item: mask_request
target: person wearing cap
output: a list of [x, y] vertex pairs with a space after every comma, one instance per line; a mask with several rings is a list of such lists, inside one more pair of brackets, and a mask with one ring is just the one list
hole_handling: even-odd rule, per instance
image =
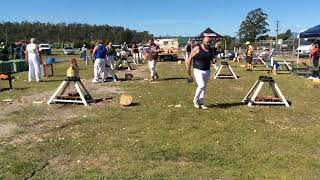
[[31, 82], [35, 74], [36, 81], [39, 82], [41, 81], [41, 71], [40, 66], [42, 63], [42, 59], [39, 47], [36, 43], [36, 39], [35, 38], [31, 38], [30, 42], [31, 43], [26, 46], [26, 50], [25, 54], [26, 56], [26, 60], [29, 65], [28, 81]]
[[86, 61], [87, 51], [86, 45], [84, 43], [81, 49], [80, 57], [84, 59], [84, 61]]
[[247, 46], [246, 49], [245, 57], [247, 64], [247, 71], [252, 71], [253, 67], [252, 63], [253, 59], [253, 56], [254, 48], [248, 40], [245, 44]]
[[92, 59], [94, 60], [94, 78], [92, 81], [93, 83], [104, 82], [106, 81], [105, 77], [106, 73], [106, 61], [107, 51], [104, 45], [103, 41], [99, 40], [97, 45], [94, 47], [92, 55]]

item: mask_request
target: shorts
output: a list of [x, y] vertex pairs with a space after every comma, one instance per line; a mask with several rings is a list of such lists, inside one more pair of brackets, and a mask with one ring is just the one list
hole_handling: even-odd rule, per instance
[[252, 64], [253, 58], [251, 57], [247, 57], [245, 58], [247, 63], [250, 64]]

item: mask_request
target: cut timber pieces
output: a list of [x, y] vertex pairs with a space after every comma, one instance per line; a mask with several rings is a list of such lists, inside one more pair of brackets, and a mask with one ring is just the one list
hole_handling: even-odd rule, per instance
[[125, 80], [133, 80], [134, 77], [133, 74], [129, 73], [125, 73]]
[[[260, 76], [253, 86], [249, 91], [242, 101], [243, 102], [247, 102], [249, 107], [253, 106], [254, 105], [260, 105], [258, 104], [265, 105], [285, 105], [286, 107], [290, 107], [290, 106], [286, 99], [283, 95], [281, 91], [275, 82], [272, 77], [266, 76]], [[260, 97], [258, 97], [258, 95], [262, 88], [265, 83], [268, 83], [271, 88], [274, 95], [273, 97], [264, 98]]]
[[313, 82], [312, 83], [314, 88], [320, 88], [320, 79], [313, 79]]
[[133, 100], [132, 96], [131, 96], [127, 94], [123, 94], [122, 96], [121, 94], [120, 100], [120, 104], [126, 106], [130, 106], [131, 105]]
[[[93, 102], [92, 96], [89, 93], [83, 84], [80, 80], [80, 78], [68, 78], [63, 81], [55, 92], [48, 101], [47, 104], [49, 104], [49, 105], [56, 102], [67, 103], [79, 103], [85, 105], [83, 106], [88, 106], [89, 104], [87, 103]], [[70, 85], [72, 81], [73, 83], [79, 96], [68, 95], [64, 95], [66, 90]]]
[[[214, 75], [214, 79], [221, 78], [225, 78], [238, 79], [237, 75], [235, 73], [231, 67], [228, 62], [221, 62], [221, 65], [215, 73]], [[223, 68], [227, 70], [229, 74], [221, 74]]]

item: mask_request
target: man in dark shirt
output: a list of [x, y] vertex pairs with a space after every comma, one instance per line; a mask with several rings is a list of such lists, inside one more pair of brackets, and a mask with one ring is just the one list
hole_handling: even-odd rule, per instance
[[149, 40], [149, 46], [146, 51], [146, 55], [148, 62], [149, 68], [151, 75], [151, 79], [154, 80], [158, 79], [159, 77], [156, 71], [156, 64], [158, 57], [159, 52], [160, 50], [159, 46], [155, 44], [153, 39]]
[[208, 36], [203, 38], [203, 43], [200, 45], [193, 48], [191, 53], [189, 57], [186, 62], [187, 71], [189, 76], [191, 76], [191, 71], [192, 71], [191, 67], [193, 63], [193, 69], [194, 75], [197, 85], [197, 87], [193, 101], [194, 105], [194, 107], [198, 109], [200, 108], [205, 109], [209, 109], [204, 104], [205, 90], [207, 86], [210, 75], [210, 66], [214, 56], [214, 52], [213, 51], [210, 47], [211, 40]]

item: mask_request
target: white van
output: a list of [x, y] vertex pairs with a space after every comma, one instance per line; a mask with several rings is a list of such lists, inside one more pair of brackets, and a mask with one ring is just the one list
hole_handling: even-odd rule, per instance
[[50, 44], [39, 44], [39, 50], [41, 53], [50, 54], [51, 54], [51, 48]]
[[311, 49], [311, 45], [301, 45], [296, 49], [296, 53], [295, 53], [297, 56], [299, 51], [299, 56], [309, 56], [310, 54]]

